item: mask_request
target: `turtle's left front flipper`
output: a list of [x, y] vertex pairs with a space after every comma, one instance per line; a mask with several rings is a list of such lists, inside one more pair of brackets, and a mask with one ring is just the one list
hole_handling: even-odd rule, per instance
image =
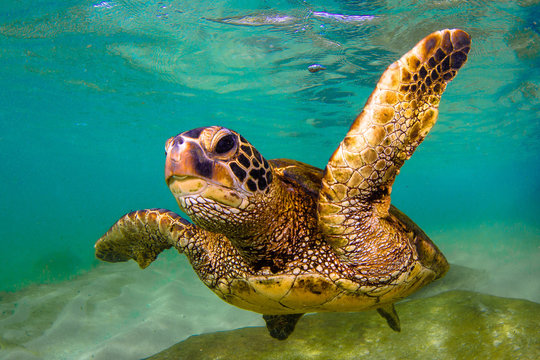
[[110, 262], [120, 262], [134, 259], [143, 269], [156, 259], [161, 252], [174, 246], [180, 250], [183, 244], [193, 237], [194, 229], [193, 225], [175, 213], [164, 209], [146, 209], [128, 213], [118, 220], [95, 244], [96, 257], [102, 260]]

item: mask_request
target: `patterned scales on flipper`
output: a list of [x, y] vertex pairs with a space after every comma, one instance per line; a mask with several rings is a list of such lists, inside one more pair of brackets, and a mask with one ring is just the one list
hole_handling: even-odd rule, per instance
[[[452, 80], [467, 58], [471, 42], [468, 34], [460, 30], [443, 30], [431, 34], [420, 42], [400, 59], [388, 67], [367, 102], [364, 109], [354, 122], [346, 136], [330, 159], [326, 167], [319, 199], [319, 221], [321, 229], [327, 236], [327, 240], [344, 261], [351, 260], [358, 261], [366, 251], [359, 250], [366, 243], [366, 238], [384, 238], [386, 233], [384, 219], [388, 217], [391, 188], [395, 178], [404, 162], [409, 158], [431, 129], [437, 118], [439, 102], [448, 82]], [[385, 248], [378, 243], [379, 250]]]
[[193, 238], [193, 229], [191, 224], [173, 212], [163, 209], [145, 209], [126, 214], [113, 225], [105, 235], [101, 237], [95, 245], [96, 257], [102, 260], [110, 262], [120, 262], [134, 259], [143, 270], [154, 261], [161, 252], [174, 246], [181, 248], [185, 238]]

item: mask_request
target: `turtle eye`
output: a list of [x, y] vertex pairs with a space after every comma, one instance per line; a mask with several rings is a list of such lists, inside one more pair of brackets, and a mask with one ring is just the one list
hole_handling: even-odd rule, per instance
[[232, 150], [236, 145], [236, 138], [234, 135], [230, 134], [221, 138], [217, 143], [213, 151], [217, 154], [224, 154]]

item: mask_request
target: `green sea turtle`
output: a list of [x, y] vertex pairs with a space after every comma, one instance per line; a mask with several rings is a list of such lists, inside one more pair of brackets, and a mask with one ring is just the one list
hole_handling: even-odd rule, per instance
[[197, 128], [170, 138], [166, 143], [165, 179], [180, 208], [192, 219], [192, 224], [171, 211], [160, 209], [145, 209], [126, 214], [101, 237], [95, 245], [97, 258], [112, 262], [134, 260], [144, 269], [164, 250], [173, 247], [187, 256], [199, 278], [217, 295], [230, 304], [262, 314], [271, 335], [279, 339], [287, 339], [301, 315], [308, 312], [378, 310], [393, 330], [400, 331], [400, 323], [393, 304], [428, 283], [444, 275], [449, 267], [443, 254], [417, 225], [390, 203], [391, 188], [399, 169], [425, 137], [437, 119], [439, 101], [446, 86], [465, 62], [470, 48], [470, 36], [458, 29], [434, 32], [425, 38], [400, 59], [387, 68], [365, 106], [330, 159], [324, 171], [297, 161], [285, 159], [267, 160], [237, 132], [218, 126]]

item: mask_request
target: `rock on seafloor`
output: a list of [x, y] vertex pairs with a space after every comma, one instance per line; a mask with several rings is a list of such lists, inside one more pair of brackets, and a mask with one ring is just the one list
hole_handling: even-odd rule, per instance
[[308, 315], [301, 319], [292, 335], [285, 342], [270, 338], [265, 327], [255, 327], [193, 336], [149, 358], [153, 360], [190, 359], [350, 359], [540, 359], [540, 304], [524, 300], [504, 298], [467, 291], [450, 291], [432, 297], [403, 302], [395, 306], [401, 320], [402, 331], [398, 333], [391, 330], [383, 319], [374, 311], [354, 313], [323, 313]]

